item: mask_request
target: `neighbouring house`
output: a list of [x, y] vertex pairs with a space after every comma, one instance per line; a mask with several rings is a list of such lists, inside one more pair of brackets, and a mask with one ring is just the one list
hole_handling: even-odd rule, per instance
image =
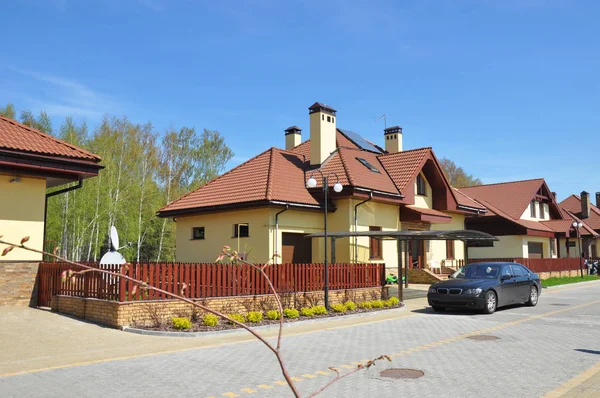
[[[324, 231], [324, 206], [328, 208], [328, 231], [464, 230], [465, 216], [486, 213], [486, 208], [470, 198], [451, 188], [431, 148], [402, 150], [402, 129], [398, 126], [386, 128], [383, 133], [384, 147], [368, 141], [355, 132], [337, 128], [337, 111], [327, 105], [316, 103], [309, 108], [310, 139], [302, 142], [302, 130], [296, 125], [285, 130], [285, 149], [271, 148], [160, 209], [158, 216], [173, 218], [176, 222], [176, 257], [179, 262], [214, 262], [221, 245], [229, 245], [258, 262], [300, 263], [323, 262], [324, 239], [305, 240], [305, 235]], [[384, 262], [388, 268], [397, 268], [396, 242], [363, 237], [336, 241], [336, 262]], [[444, 262], [449, 266], [464, 258], [465, 242], [443, 241], [415, 242], [408, 247], [415, 267], [425, 268]], [[328, 204], [324, 202], [321, 173], [328, 178], [329, 194]], [[306, 182], [312, 176], [318, 180], [317, 186], [309, 189]], [[338, 182], [343, 186], [341, 192], [335, 192], [331, 187]]]
[[[48, 189], [76, 182], [80, 184], [65, 188], [70, 190], [81, 186], [84, 179], [98, 175], [100, 168], [100, 157], [51, 136], [10, 119], [0, 116], [0, 233], [5, 241], [19, 243], [23, 237], [29, 236], [28, 246], [41, 251], [44, 247], [44, 241], [47, 197], [66, 191], [62, 190], [47, 194]], [[42, 259], [42, 254], [16, 249], [0, 258], [0, 304], [30, 303], [38, 264]], [[0, 244], [0, 251], [7, 247]]]
[[[590, 200], [590, 194], [584, 191], [578, 196], [573, 194], [558, 204], [566, 217], [582, 223], [582, 227], [580, 230], [582, 238], [582, 254], [587, 258], [598, 258], [600, 255], [600, 192], [596, 192], [595, 197], [596, 201], [596, 205], [592, 204]], [[579, 240], [572, 236], [571, 239], [565, 239], [560, 242], [561, 248], [564, 248], [567, 257], [575, 257], [579, 256]]]
[[[569, 245], [564, 246], [564, 242], [573, 242], [577, 234], [572, 224], [575, 219], [563, 212], [556, 201], [555, 194], [551, 192], [544, 179], [536, 179], [475, 186], [459, 189], [459, 192], [486, 207], [487, 211], [484, 215], [466, 218], [466, 228], [489, 233], [500, 239], [495, 242], [473, 242], [469, 244], [468, 257], [472, 259], [505, 258], [551, 258], [576, 257], [575, 250], [569, 250]], [[581, 230], [582, 236], [593, 235], [594, 231], [584, 226]]]

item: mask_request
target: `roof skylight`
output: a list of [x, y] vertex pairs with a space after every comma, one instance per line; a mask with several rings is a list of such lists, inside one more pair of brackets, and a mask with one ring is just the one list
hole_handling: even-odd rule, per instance
[[380, 171], [374, 166], [369, 162], [366, 159], [357, 157], [356, 159], [362, 164], [366, 167], [371, 171], [373, 172], [380, 173]]

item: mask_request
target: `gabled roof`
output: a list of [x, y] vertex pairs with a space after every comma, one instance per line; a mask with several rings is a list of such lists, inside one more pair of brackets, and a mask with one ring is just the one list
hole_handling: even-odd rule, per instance
[[[516, 220], [520, 219], [529, 204], [533, 199], [535, 195], [540, 188], [545, 183], [542, 178], [529, 180], [518, 181], [484, 185], [462, 188], [459, 191], [471, 198], [485, 205], [489, 208], [488, 204], [492, 205], [494, 208], [499, 209], [511, 219]], [[495, 211], [491, 207], [490, 210]]]
[[416, 174], [419, 172], [432, 150], [429, 146], [425, 148], [422, 148], [404, 151], [380, 156], [380, 160], [396, 185], [397, 189], [401, 191], [401, 192], [405, 190], [408, 184], [416, 178]]
[[22, 152], [53, 157], [66, 158], [98, 162], [102, 159], [98, 156], [52, 136], [8, 118], [0, 116], [0, 150], [6, 150], [12, 152]]
[[566, 209], [563, 210], [570, 219], [571, 223], [574, 221], [579, 222], [581, 222], [582, 226], [582, 230], [580, 231], [581, 235], [591, 235], [595, 237], [600, 236], [594, 230], [586, 221], [590, 220], [588, 219], [582, 219], [580, 218], [575, 214]]
[[455, 195], [455, 197], [459, 206], [470, 208], [486, 210], [485, 206], [481, 204], [475, 200], [471, 198], [463, 192], [462, 193], [459, 189], [453, 188], [452, 188]]
[[[576, 195], [572, 195], [559, 203], [559, 207], [563, 210], [567, 210], [572, 213], [577, 215], [581, 215], [581, 200], [580, 196]], [[600, 209], [591, 203], [590, 204], [590, 214], [589, 218], [583, 220], [586, 224], [595, 230], [600, 230]]]
[[515, 218], [501, 209], [502, 208], [497, 207], [491, 203], [484, 200], [479, 201], [489, 209], [491, 215], [496, 215], [504, 218], [516, 224], [531, 230], [545, 232], [554, 232], [553, 229], [545, 225], [541, 222], [530, 220], [523, 220], [519, 218]]
[[238, 204], [249, 204], [256, 203], [267, 204], [271, 202], [284, 202], [293, 204], [319, 206], [319, 202], [305, 189], [304, 159], [300, 156], [291, 152], [275, 148], [271, 148], [191, 192], [176, 200], [159, 210], [159, 215], [168, 216], [175, 213], [201, 211], [205, 209]]

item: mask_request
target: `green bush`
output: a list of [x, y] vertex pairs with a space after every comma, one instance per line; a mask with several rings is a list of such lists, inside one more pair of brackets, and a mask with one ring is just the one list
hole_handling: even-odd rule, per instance
[[308, 317], [312, 317], [316, 314], [315, 313], [313, 308], [304, 307], [300, 309], [300, 314], [303, 316]]
[[371, 303], [372, 308], [383, 308], [384, 306], [384, 304], [382, 300], [372, 300]]
[[369, 301], [362, 301], [364, 302], [359, 302], [358, 305], [359, 308], [367, 309], [371, 309], [372, 307], [372, 303]]
[[278, 311], [274, 310], [270, 310], [266, 312], [266, 317], [270, 320], [276, 320], [280, 319], [280, 314]]
[[190, 319], [183, 317], [179, 318], [172, 318], [172, 320], [173, 328], [177, 330], [186, 330], [191, 329], [192, 325]]
[[343, 313], [345, 313], [347, 310], [345, 305], [343, 304], [336, 304], [331, 307], [331, 308], [334, 312]]
[[249, 312], [247, 316], [248, 322], [254, 323], [258, 323], [262, 321], [263, 317], [263, 313], [261, 312], [255, 311], [251, 311], [253, 312]]
[[400, 301], [397, 297], [393, 296], [386, 301], [391, 304], [388, 306], [394, 306], [399, 304], [400, 302]]
[[219, 324], [219, 319], [216, 315], [208, 313], [209, 314], [205, 314], [202, 318], [202, 321], [205, 326], [209, 326], [213, 327]]
[[[246, 318], [244, 315], [240, 314], [228, 314], [228, 317], [236, 321], [241, 323], [245, 323], [246, 322]], [[230, 324], [234, 324], [233, 322], [229, 321]]]
[[299, 311], [296, 309], [291, 308], [287, 308], [285, 309], [284, 310], [284, 316], [291, 319], [298, 318], [299, 316]]
[[321, 305], [317, 305], [312, 307], [313, 313], [316, 315], [324, 315], [328, 313], [326, 307]]
[[354, 302], [352, 301], [348, 301], [344, 303], [344, 305], [348, 311], [352, 311], [356, 310], [357, 306], [358, 305]]

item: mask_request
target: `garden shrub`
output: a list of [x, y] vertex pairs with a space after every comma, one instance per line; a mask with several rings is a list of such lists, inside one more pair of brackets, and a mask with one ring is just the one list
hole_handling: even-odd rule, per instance
[[345, 313], [347, 310], [345, 305], [343, 304], [336, 304], [331, 307], [334, 312], [343, 313]]
[[383, 308], [384, 306], [384, 304], [382, 300], [372, 300], [371, 303], [372, 308]]
[[397, 297], [393, 296], [387, 300], [391, 305], [389, 306], [394, 306], [399, 304], [400, 302], [400, 301]]
[[192, 325], [190, 319], [183, 317], [178, 317], [180, 318], [174, 317], [176, 318], [172, 318], [172, 320], [173, 328], [177, 330], [186, 330], [191, 329]]
[[324, 315], [328, 313], [326, 307], [321, 305], [317, 305], [312, 307], [313, 313], [316, 315]]
[[346, 301], [344, 304], [344, 305], [348, 311], [352, 311], [356, 310], [357, 306], [355, 302], [351, 301]]
[[205, 326], [209, 326], [213, 327], [218, 325], [219, 321], [219, 317], [213, 314], [209, 313], [207, 314], [206, 314], [202, 317], [202, 321]]
[[285, 309], [284, 310], [284, 316], [291, 319], [298, 318], [299, 316], [299, 311], [296, 309], [291, 308], [287, 308]]
[[[245, 323], [246, 322], [246, 318], [244, 315], [240, 314], [228, 314], [228, 317], [236, 321], [241, 323]], [[229, 323], [231, 324], [235, 324], [234, 323], [230, 321]]]
[[363, 302], [359, 302], [358, 305], [359, 308], [367, 309], [371, 309], [372, 307], [372, 303], [369, 301], [361, 301]]
[[266, 317], [270, 320], [276, 320], [280, 319], [280, 313], [276, 310], [270, 310], [266, 312]]
[[252, 311], [248, 313], [247, 318], [248, 322], [254, 323], [258, 323], [262, 321], [263, 317], [263, 313], [258, 311]]
[[300, 309], [300, 314], [303, 316], [308, 317], [312, 317], [315, 315], [314, 308], [304, 307]]

